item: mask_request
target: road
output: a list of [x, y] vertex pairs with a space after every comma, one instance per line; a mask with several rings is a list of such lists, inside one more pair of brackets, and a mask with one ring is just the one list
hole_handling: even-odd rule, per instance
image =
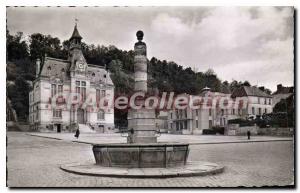
[[65, 172], [59, 169], [60, 164], [94, 162], [93, 155], [89, 144], [76, 143], [64, 140], [58, 140], [27, 135], [20, 132], [7, 132], [7, 169], [8, 173], [7, 184], [10, 187], [228, 187], [245, 186], [249, 187], [258, 186], [272, 186], [277, 185], [281, 186], [293, 184], [294, 178], [294, 174], [293, 170], [294, 164], [293, 141], [281, 141], [244, 143], [206, 144], [190, 145], [189, 161], [206, 161], [220, 164], [226, 167], [224, 173], [216, 175], [206, 176], [184, 177], [160, 179], [147, 179], [96, 177], [78, 175]]

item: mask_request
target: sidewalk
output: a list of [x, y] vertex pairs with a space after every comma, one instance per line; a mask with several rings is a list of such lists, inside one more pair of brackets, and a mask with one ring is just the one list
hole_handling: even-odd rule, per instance
[[[158, 142], [173, 142], [188, 143], [192, 145], [205, 144], [214, 144], [237, 143], [243, 143], [264, 142], [287, 141], [293, 141], [293, 137], [259, 136], [251, 136], [250, 140], [247, 139], [247, 136], [234, 136], [212, 135], [181, 135], [167, 134], [163, 134], [158, 138]], [[28, 135], [40, 137], [73, 142], [90, 144], [94, 144], [98, 143], [102, 144], [113, 143], [126, 143], [126, 137], [122, 137], [120, 133], [111, 133], [81, 134], [78, 139], [75, 138], [73, 133], [25, 133]]]

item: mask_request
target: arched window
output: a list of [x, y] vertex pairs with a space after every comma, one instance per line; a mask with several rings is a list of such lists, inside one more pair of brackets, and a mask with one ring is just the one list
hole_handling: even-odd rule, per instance
[[95, 75], [95, 73], [92, 73], [93, 78]]
[[104, 120], [105, 119], [104, 114], [105, 116], [104, 111], [105, 110], [100, 109], [97, 114], [97, 119], [100, 120]]

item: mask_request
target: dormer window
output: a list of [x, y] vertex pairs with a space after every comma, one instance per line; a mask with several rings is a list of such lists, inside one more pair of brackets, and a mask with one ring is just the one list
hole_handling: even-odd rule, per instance
[[47, 72], [47, 76], [50, 76], [51, 74], [50, 75], [51, 69], [50, 65], [49, 67], [48, 65]]
[[64, 67], [63, 69], [62, 67], [61, 72], [63, 72], [64, 74], [65, 70]]
[[95, 77], [95, 73], [92, 73], [92, 76]]

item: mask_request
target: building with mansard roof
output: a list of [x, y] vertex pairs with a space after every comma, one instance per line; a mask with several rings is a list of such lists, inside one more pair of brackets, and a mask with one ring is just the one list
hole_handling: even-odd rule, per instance
[[[273, 97], [256, 87], [243, 86], [234, 90], [232, 94], [228, 93], [218, 92], [213, 92], [207, 87], [203, 88], [199, 95], [195, 96], [184, 94], [178, 96], [201, 97], [201, 101], [198, 108], [193, 109], [188, 106], [184, 109], [173, 109], [168, 111], [168, 116], [167, 120], [168, 128], [169, 132], [173, 133], [182, 134], [202, 134], [204, 129], [210, 129], [214, 127], [228, 127], [228, 121], [234, 119], [247, 119], [251, 117], [262, 116], [263, 114], [272, 113], [273, 111], [272, 103]], [[231, 105], [225, 102], [231, 98]], [[219, 105], [223, 102], [224, 106]]]
[[[29, 118], [30, 124], [33, 130], [40, 131], [67, 132], [73, 132], [77, 127], [83, 132], [102, 132], [114, 129], [114, 108], [108, 105], [104, 106], [99, 103], [103, 98], [103, 104], [107, 104], [107, 101], [112, 100], [114, 96], [114, 86], [109, 73], [104, 67], [87, 63], [81, 49], [81, 38], [76, 24], [70, 40], [70, 46], [67, 60], [48, 57], [43, 58], [42, 61], [37, 60], [36, 67], [36, 78], [33, 82], [33, 88], [29, 95]], [[89, 101], [96, 101], [93, 103], [86, 103]]]

